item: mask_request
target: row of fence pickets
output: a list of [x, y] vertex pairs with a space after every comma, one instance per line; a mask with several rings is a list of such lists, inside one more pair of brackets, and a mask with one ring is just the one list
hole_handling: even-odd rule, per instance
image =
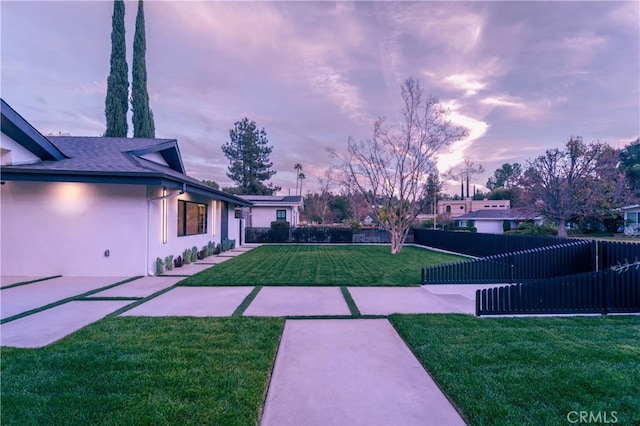
[[586, 314], [631, 313], [640, 312], [640, 272], [635, 268], [630, 268], [624, 271], [617, 272], [610, 269], [538, 281], [486, 289], [476, 290], [476, 315], [558, 314]]
[[538, 279], [549, 278], [557, 276], [585, 272], [595, 269], [593, 257], [594, 246], [586, 241], [576, 241], [568, 243], [531, 249], [515, 252], [489, 256], [477, 259], [447, 264], [429, 266], [422, 268], [422, 283], [508, 283], [523, 279]]
[[[637, 264], [616, 272], [611, 267], [639, 262], [640, 258], [640, 244], [616, 242], [484, 234], [459, 233], [425, 230], [416, 230], [414, 236], [416, 244], [481, 257], [477, 259], [450, 264], [429, 266], [422, 269], [422, 284], [467, 283], [515, 283], [511, 285], [476, 291], [476, 315], [587, 313], [640, 312], [640, 268]], [[518, 247], [516, 251], [501, 251]]]

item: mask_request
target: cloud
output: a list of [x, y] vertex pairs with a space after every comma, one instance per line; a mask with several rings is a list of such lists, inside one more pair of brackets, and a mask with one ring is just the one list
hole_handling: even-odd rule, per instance
[[615, 3], [612, 10], [607, 15], [608, 20], [617, 28], [637, 36], [640, 30], [640, 21], [638, 17], [640, 14], [640, 3], [636, 1], [631, 1], [627, 2], [623, 2]]
[[507, 96], [503, 97], [495, 97], [491, 96], [486, 98], [485, 98], [480, 101], [482, 104], [496, 106], [516, 108], [523, 108], [526, 106], [522, 102], [513, 99]]
[[456, 89], [461, 90], [465, 92], [465, 96], [469, 96], [476, 95], [478, 92], [486, 87], [486, 84], [481, 82], [480, 79], [473, 75], [469, 74], [455, 74], [446, 77], [443, 80], [444, 83], [451, 86]]
[[467, 155], [467, 151], [473, 146], [474, 142], [486, 135], [490, 127], [489, 123], [462, 112], [462, 106], [455, 99], [450, 101], [442, 102], [443, 106], [449, 110], [449, 119], [453, 125], [464, 127], [468, 130], [468, 136], [462, 140], [452, 143], [447, 152], [438, 154], [437, 166], [439, 171], [443, 172], [463, 162]]

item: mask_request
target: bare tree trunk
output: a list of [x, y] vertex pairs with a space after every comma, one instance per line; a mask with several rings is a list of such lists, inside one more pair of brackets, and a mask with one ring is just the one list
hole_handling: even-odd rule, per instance
[[567, 233], [566, 225], [564, 219], [562, 220], [560, 220], [558, 225], [557, 232], [557, 236], [561, 238], [566, 238], [568, 234]]

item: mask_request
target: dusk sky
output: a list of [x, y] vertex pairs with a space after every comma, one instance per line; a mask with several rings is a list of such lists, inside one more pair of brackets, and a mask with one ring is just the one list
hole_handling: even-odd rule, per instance
[[[235, 122], [246, 116], [265, 129], [273, 149], [271, 158], [278, 173], [270, 181], [282, 187], [281, 195], [295, 189], [294, 163], [300, 163], [306, 176], [304, 191], [317, 189], [317, 179], [330, 164], [327, 148], [344, 149], [350, 136], [358, 140], [370, 138], [374, 118], [384, 115], [390, 123], [398, 118], [401, 82], [411, 76], [419, 79], [425, 93], [438, 97], [451, 111], [451, 121], [469, 128], [469, 137], [439, 155], [438, 168], [443, 171], [467, 158], [487, 170], [472, 181], [483, 190], [488, 177], [504, 162], [527, 162], [550, 148], [562, 147], [572, 135], [621, 147], [640, 137], [640, 2], [533, 2], [237, 2], [145, 1], [148, 85], [158, 138], [177, 138], [188, 174], [199, 179], [213, 179], [225, 187], [233, 184], [225, 175], [228, 162], [220, 150]], [[74, 136], [98, 136], [105, 131], [104, 105], [109, 67], [112, 2], [1, 1], [1, 98], [44, 134], [66, 132]], [[126, 1], [127, 58], [130, 72], [137, 1]]]

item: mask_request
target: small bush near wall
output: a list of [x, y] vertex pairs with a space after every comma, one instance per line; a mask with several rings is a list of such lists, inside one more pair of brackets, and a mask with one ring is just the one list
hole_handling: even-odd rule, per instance
[[449, 225], [445, 227], [445, 230], [449, 231], [466, 232], [477, 233], [477, 228], [475, 227], [461, 227], [453, 225]]
[[290, 230], [290, 226], [289, 222], [281, 221], [275, 221], [271, 223], [271, 235], [270, 237], [272, 242], [286, 242], [289, 240]]
[[331, 243], [353, 243], [353, 229], [349, 228], [329, 228], [329, 234]]
[[534, 223], [530, 222], [521, 222], [516, 230], [508, 231], [508, 234], [522, 235], [539, 236], [557, 236], [557, 229], [545, 225], [539, 226]]
[[157, 257], [156, 262], [156, 275], [161, 275], [164, 271], [164, 262], [161, 258]]
[[174, 266], [174, 264], [173, 260], [174, 256], [172, 255], [165, 257], [165, 265], [167, 270], [172, 270]]

